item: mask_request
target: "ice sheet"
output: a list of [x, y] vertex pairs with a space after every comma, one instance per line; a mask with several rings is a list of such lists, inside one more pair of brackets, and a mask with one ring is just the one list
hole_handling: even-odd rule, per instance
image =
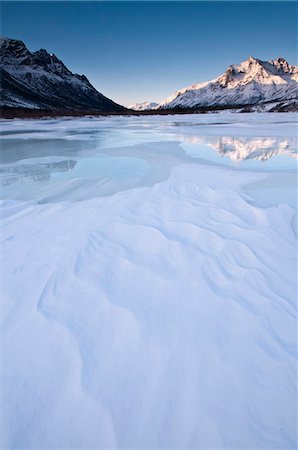
[[[295, 232], [296, 164], [295, 116], [291, 114], [257, 115], [213, 115], [199, 116], [22, 121], [5, 121], [2, 145], [1, 233], [3, 262], [1, 321], [2, 420], [1, 445], [5, 448], [295, 448], [297, 436], [296, 236]], [[223, 156], [217, 154], [217, 136], [230, 146]], [[210, 156], [192, 150], [188, 145], [209, 146]], [[283, 166], [269, 162], [280, 157], [287, 159]]]

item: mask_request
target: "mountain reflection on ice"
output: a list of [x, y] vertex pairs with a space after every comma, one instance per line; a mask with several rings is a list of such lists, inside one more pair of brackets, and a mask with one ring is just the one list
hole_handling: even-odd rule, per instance
[[266, 161], [275, 156], [289, 156], [297, 159], [297, 139], [294, 137], [289, 138], [283, 137], [278, 138], [276, 137], [255, 137], [257, 138], [223, 136], [219, 137], [202, 136], [183, 136], [183, 140], [190, 144], [197, 145], [197, 155], [200, 156], [200, 149], [202, 145], [206, 145], [217, 152], [221, 156], [227, 156], [230, 160], [239, 162], [250, 159], [261, 161]]
[[270, 171], [295, 169], [297, 154], [296, 115], [291, 113], [285, 114], [225, 114], [138, 117], [68, 118], [41, 120], [2, 120], [0, 174], [1, 198], [24, 199], [75, 199], [112, 194], [119, 191], [135, 187], [151, 185], [167, 178], [173, 166], [183, 163], [218, 165], [237, 170]]
[[51, 178], [51, 173], [56, 172], [64, 172], [71, 171], [76, 166], [77, 162], [73, 160], [61, 160], [63, 161], [51, 162], [47, 163], [39, 162], [35, 164], [19, 164], [4, 166], [0, 167], [0, 185], [3, 186], [14, 184], [49, 181]]
[[274, 138], [270, 137], [254, 138], [232, 137], [228, 136], [216, 137], [202, 136], [204, 137], [184, 136], [180, 139], [184, 142], [181, 145], [186, 153], [189, 156], [222, 165], [229, 166], [243, 170], [261, 170], [263, 171], [274, 170], [295, 169], [297, 162], [297, 138]]

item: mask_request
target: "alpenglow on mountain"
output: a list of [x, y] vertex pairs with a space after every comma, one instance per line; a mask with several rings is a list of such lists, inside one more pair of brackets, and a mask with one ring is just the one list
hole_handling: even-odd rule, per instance
[[22, 41], [4, 37], [0, 37], [0, 64], [1, 86], [1, 108], [34, 109], [65, 111], [118, 112], [125, 111], [125, 108], [115, 103], [97, 91], [84, 75], [73, 74], [54, 54], [49, 54], [46, 50], [42, 49], [35, 52], [30, 52]]
[[145, 101], [146, 102], [132, 104], [128, 106], [128, 108], [136, 111], [140, 111], [153, 110], [157, 108], [158, 107], [158, 103]]
[[267, 61], [263, 61], [250, 57], [239, 65], [230, 65], [224, 74], [213, 80], [206, 82], [194, 84], [178, 91], [158, 105], [158, 109], [216, 109], [222, 109], [239, 107], [253, 110], [274, 111], [294, 111], [298, 109], [297, 92], [298, 70], [298, 66], [291, 65], [283, 58]]

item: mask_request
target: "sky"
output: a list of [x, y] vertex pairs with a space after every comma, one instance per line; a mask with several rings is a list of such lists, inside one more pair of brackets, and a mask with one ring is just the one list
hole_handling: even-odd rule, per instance
[[251, 55], [257, 58], [265, 60], [283, 56], [292, 64], [297, 64], [297, 2], [246, 2], [197, 2], [143, 1], [77, 2], [25, 2], [1, 2], [1, 35], [23, 40], [30, 52], [43, 48], [56, 55], [73, 72], [86, 75], [92, 84], [102, 93], [117, 102], [126, 105], [137, 102], [148, 101], [162, 101], [177, 90], [194, 83], [212, 79], [224, 72], [229, 65], [239, 63]]

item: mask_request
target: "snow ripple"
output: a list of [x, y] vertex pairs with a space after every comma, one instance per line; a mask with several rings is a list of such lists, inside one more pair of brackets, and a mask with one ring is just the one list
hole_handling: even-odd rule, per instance
[[3, 413], [3, 445], [10, 448], [29, 447], [193, 448], [222, 447], [233, 448], [296, 447], [296, 363], [297, 359], [296, 312], [296, 240], [291, 225], [295, 212], [288, 206], [261, 208], [252, 205], [234, 189], [252, 175], [233, 175], [211, 167], [209, 181], [202, 182], [208, 170], [186, 164], [175, 168], [169, 179], [154, 186], [134, 189], [106, 197], [74, 203], [24, 205], [21, 201], [3, 203], [3, 249], [5, 253], [2, 337], [5, 350], [3, 369], [6, 384]]

